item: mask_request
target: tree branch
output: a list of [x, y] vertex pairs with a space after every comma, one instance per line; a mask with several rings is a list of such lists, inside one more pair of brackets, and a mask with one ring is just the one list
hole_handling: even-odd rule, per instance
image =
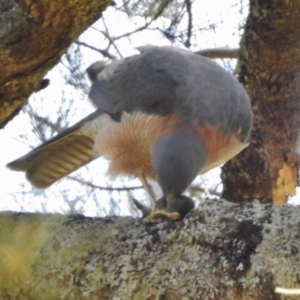
[[70, 0], [62, 1], [47, 0], [41, 1], [36, 0], [32, 1], [7, 1], [1, 2], [0, 13], [0, 26], [1, 30], [0, 49], [0, 129], [15, 115], [19, 112], [23, 105], [27, 103], [28, 97], [35, 91], [39, 90], [41, 81], [48, 70], [52, 68], [59, 60], [61, 56], [73, 41], [86, 29], [100, 17], [101, 13], [111, 1], [107, 0], [83, 0], [79, 2]]
[[289, 289], [299, 288], [298, 276], [300, 255], [299, 224], [300, 207], [262, 205], [257, 202], [249, 203], [245, 205], [231, 203], [224, 201], [205, 201], [181, 222], [158, 222], [150, 224], [130, 217], [91, 218], [80, 216], [65, 216], [49, 214], [24, 214], [0, 213], [1, 239], [0, 248], [0, 299], [11, 299], [21, 290], [23, 298], [43, 299], [47, 290], [47, 299], [60, 299], [64, 295], [71, 295], [75, 299], [95, 299], [101, 296], [101, 300], [112, 299], [172, 299], [249, 300], [280, 299], [274, 288], [283, 286]]

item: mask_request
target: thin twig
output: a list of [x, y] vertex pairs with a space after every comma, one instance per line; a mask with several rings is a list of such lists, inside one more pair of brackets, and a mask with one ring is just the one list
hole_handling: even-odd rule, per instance
[[189, 190], [204, 193], [207, 195], [211, 195], [219, 197], [221, 197], [221, 193], [218, 192], [214, 190], [209, 189], [200, 187], [198, 186], [191, 186], [190, 185]]
[[200, 55], [214, 59], [218, 59], [217, 58], [221, 59], [225, 58], [236, 59], [239, 57], [239, 53], [240, 49], [238, 48], [229, 49], [227, 48], [214, 48], [210, 49], [206, 49], [197, 51], [194, 53]]
[[123, 57], [116, 44], [113, 39], [110, 35], [108, 29], [108, 27], [106, 25], [104, 20], [103, 19], [103, 24], [105, 28], [105, 31], [100, 31], [109, 41], [113, 46], [121, 58]]
[[128, 32], [124, 34], [114, 38], [111, 38], [115, 41], [122, 38], [127, 37], [133, 34], [141, 31], [147, 29], [147, 27], [155, 20], [154, 18], [152, 19], [144, 25], [130, 32]]
[[98, 52], [102, 54], [103, 56], [108, 58], [112, 60], [118, 59], [117, 58], [117, 57], [111, 54], [106, 50], [103, 50], [90, 45], [85, 43], [86, 42], [76, 41], [74, 42], [77, 44], [83, 46]]
[[97, 189], [109, 191], [128, 191], [140, 189], [143, 189], [143, 186], [125, 187], [104, 187], [96, 185], [88, 181], [82, 180], [78, 178], [72, 176], [68, 176], [68, 179], [70, 179], [74, 181], [78, 182], [84, 185]]
[[122, 38], [127, 37], [133, 34], [146, 29], [162, 14], [165, 8], [169, 5], [170, 1], [166, 1], [164, 5], [162, 5], [158, 11], [156, 13], [151, 20], [144, 25], [130, 32], [128, 32], [124, 34], [114, 38], [111, 38], [115, 41]]
[[103, 35], [104, 33], [106, 37], [109, 41], [111, 45], [112, 44], [113, 45], [115, 49], [118, 53], [121, 58], [123, 57], [120, 51], [119, 50], [119, 49], [111, 36], [110, 37], [108, 26], [107, 26], [104, 18], [102, 18], [102, 22], [105, 29], [105, 32], [102, 32]]
[[187, 48], [190, 48], [191, 44], [192, 28], [193, 27], [192, 22], [192, 4], [190, 0], [185, 0], [186, 4], [186, 6], [188, 17], [188, 22], [187, 39], [185, 43], [184, 43]]

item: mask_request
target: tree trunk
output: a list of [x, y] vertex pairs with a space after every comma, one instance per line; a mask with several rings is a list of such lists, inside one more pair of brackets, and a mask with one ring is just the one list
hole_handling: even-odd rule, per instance
[[142, 299], [217, 299], [239, 299], [287, 299], [273, 292], [276, 285], [292, 289], [300, 286], [300, 250], [299, 223], [300, 208], [290, 206], [276, 207], [253, 202], [243, 206], [223, 201], [210, 200], [204, 202], [181, 222], [160, 222], [148, 224], [141, 220], [128, 217], [89, 218], [81, 216], [73, 216], [1, 213], [0, 218], [0, 267], [0, 299], [123, 299]]
[[78, 1], [66, 0], [62, 1], [52, 0], [36, 0], [32, 1], [26, 0], [17, 1], [9, 0], [1, 0], [0, 9], [0, 111], [0, 128], [2, 128], [14, 115], [18, 113], [27, 100], [31, 93], [41, 88], [41, 81], [46, 72], [56, 64], [69, 45], [86, 29], [101, 16], [101, 13], [111, 0], [84, 0]]
[[250, 146], [237, 157], [224, 166], [222, 177], [224, 185], [223, 197], [238, 202], [242, 201], [246, 202], [256, 198], [263, 202], [269, 202], [275, 204], [282, 204], [286, 202], [288, 196], [294, 195], [297, 182], [299, 147], [299, 127], [300, 103], [299, 99], [300, 91], [300, 41], [298, 37], [300, 30], [300, 0], [276, 0], [272, 1], [250, 0], [250, 13], [246, 23], [245, 32], [241, 44], [241, 55], [238, 66], [240, 80], [247, 87], [252, 103], [255, 119], [255, 123]]

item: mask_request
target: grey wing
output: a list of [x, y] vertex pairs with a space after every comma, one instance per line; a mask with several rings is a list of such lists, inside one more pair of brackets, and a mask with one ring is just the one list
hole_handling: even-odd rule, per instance
[[40, 146], [34, 149], [27, 154], [7, 164], [7, 167], [12, 170], [19, 171], [25, 171], [27, 179], [37, 188], [46, 188], [61, 178], [72, 172], [91, 161], [97, 158], [93, 150], [94, 138], [97, 133], [97, 126], [98, 120], [101, 116], [101, 110], [96, 111], [69, 128], [63, 131], [51, 139]]
[[114, 114], [124, 111], [130, 113], [136, 111], [142, 111], [146, 113], [153, 114], [166, 115], [172, 112], [178, 103], [176, 102], [178, 98], [176, 88], [183, 83], [181, 74], [187, 66], [187, 61], [184, 53], [172, 47], [147, 47], [145, 48], [140, 48], [141, 54], [117, 61], [113, 62], [98, 75], [91, 88], [89, 96], [93, 103], [107, 113]]
[[94, 82], [89, 95], [93, 103], [111, 115], [120, 113], [124, 111], [131, 113], [135, 111], [140, 111], [150, 114], [167, 115], [177, 110], [188, 124], [208, 123], [226, 133], [241, 132], [240, 138], [244, 142], [248, 139], [252, 122], [252, 112], [249, 97], [240, 83], [228, 72], [211, 60], [200, 56], [188, 51], [170, 47], [154, 47], [148, 46], [140, 48], [141, 54], [114, 62], [102, 71]]

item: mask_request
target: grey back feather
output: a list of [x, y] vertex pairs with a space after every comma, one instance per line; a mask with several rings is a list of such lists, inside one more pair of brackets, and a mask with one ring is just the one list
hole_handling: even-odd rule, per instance
[[208, 123], [227, 133], [242, 129], [240, 138], [244, 142], [248, 139], [252, 121], [252, 115], [250, 101], [242, 85], [235, 79], [233, 75], [226, 71], [216, 63], [209, 59], [185, 50], [178, 49], [173, 47], [154, 47], [149, 46], [140, 48], [141, 54], [113, 62], [100, 73], [91, 88], [90, 97], [93, 103], [109, 114], [115, 114], [124, 111], [131, 113], [135, 111], [141, 111], [149, 114], [166, 115], [178, 110], [187, 124], [194, 125], [198, 123]]

